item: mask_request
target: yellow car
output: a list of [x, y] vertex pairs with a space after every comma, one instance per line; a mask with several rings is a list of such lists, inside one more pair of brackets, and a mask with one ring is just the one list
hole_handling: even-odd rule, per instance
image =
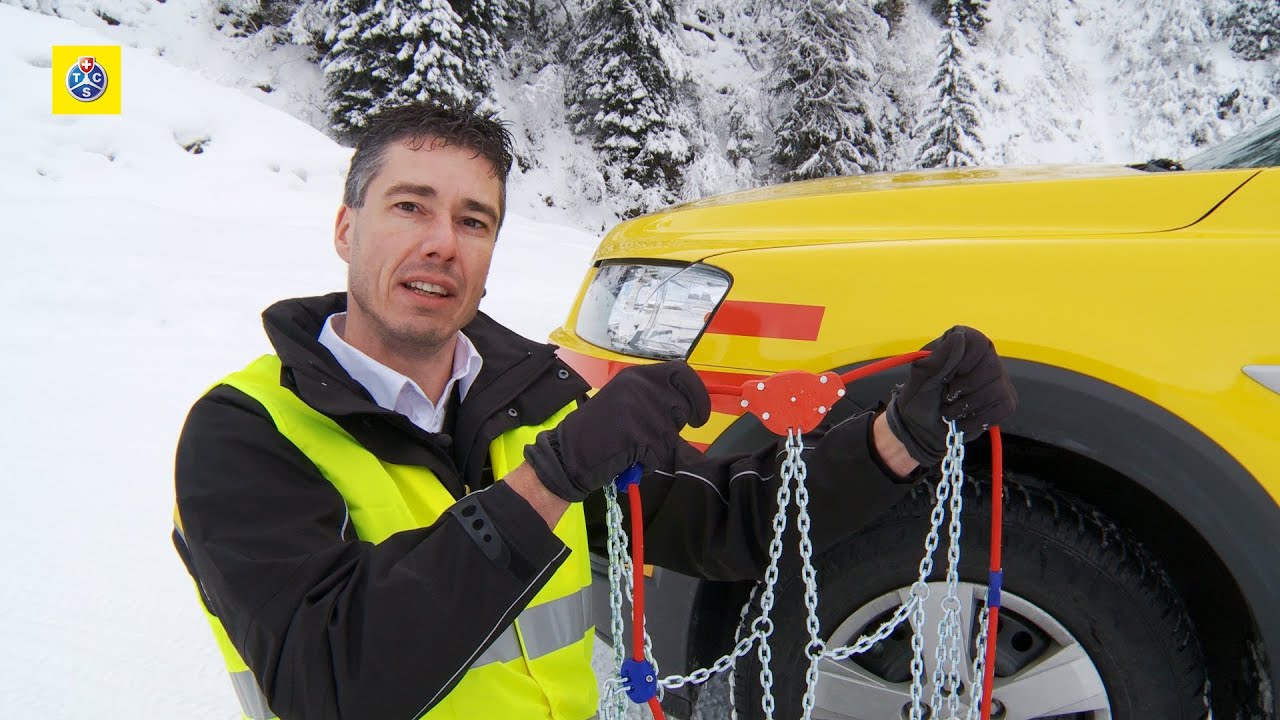
[[[788, 370], [837, 371], [914, 350], [955, 323], [976, 326], [994, 340], [1019, 390], [1020, 408], [1005, 426], [1005, 577], [993, 717], [1143, 720], [1213, 717], [1275, 717], [1280, 646], [1280, 169], [1280, 117], [1183, 163], [920, 171], [793, 183], [700, 201], [625, 222], [603, 239], [566, 322], [551, 338], [565, 359], [597, 388], [626, 365], [683, 357], [711, 384], [724, 385]], [[906, 599], [921, 555], [931, 498], [927, 483], [893, 512], [819, 559], [821, 623], [829, 643], [843, 643], [876, 626]], [[656, 568], [646, 590], [656, 656], [663, 677], [706, 665], [729, 649], [747, 588], [700, 581]], [[910, 707], [910, 632], [906, 628], [850, 662], [821, 664], [815, 718], [905, 718]], [[800, 581], [784, 578], [775, 610], [775, 691], [783, 718], [797, 711], [803, 686], [804, 608]], [[990, 494], [981, 480], [967, 498], [960, 586], [969, 633], [985, 593]], [[750, 452], [773, 438], [734, 398], [716, 396], [712, 421], [685, 436], [708, 453]], [[906, 374], [902, 369], [855, 382], [835, 413], [876, 406]], [[741, 717], [761, 717], [759, 669], [753, 652], [737, 666], [736, 704]], [[689, 685], [665, 696], [667, 710], [684, 718], [717, 691]], [[965, 467], [978, 479], [990, 461], [986, 442], [971, 443]], [[930, 660], [937, 632], [925, 640]]]

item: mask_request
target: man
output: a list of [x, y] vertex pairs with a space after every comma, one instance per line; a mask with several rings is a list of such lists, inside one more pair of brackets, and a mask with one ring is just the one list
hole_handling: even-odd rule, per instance
[[[287, 718], [546, 717], [580, 720], [595, 714], [596, 694], [590, 659], [588, 534], [600, 535], [599, 488], [636, 460], [653, 471], [643, 483], [649, 558], [657, 564], [715, 579], [751, 579], [763, 574], [776, 488], [776, 447], [729, 459], [706, 458], [678, 438], [680, 428], [707, 420], [710, 400], [696, 375], [682, 362], [661, 363], [625, 370], [588, 401], [587, 384], [556, 358], [554, 348], [521, 338], [478, 311], [505, 206], [505, 181], [511, 165], [510, 138], [500, 124], [462, 112], [415, 104], [376, 115], [354, 153], [334, 233], [336, 252], [349, 264], [348, 293], [278, 302], [264, 312], [264, 325], [276, 352], [225, 378], [194, 405], [182, 433], [176, 458], [176, 546], [196, 582], [246, 716]], [[874, 517], [903, 495], [916, 464], [935, 462], [945, 450], [945, 414], [974, 436], [1012, 411], [1016, 399], [991, 344], [974, 330], [953, 327], [913, 370], [884, 413], [859, 416], [808, 435], [815, 546], [820, 549]]]

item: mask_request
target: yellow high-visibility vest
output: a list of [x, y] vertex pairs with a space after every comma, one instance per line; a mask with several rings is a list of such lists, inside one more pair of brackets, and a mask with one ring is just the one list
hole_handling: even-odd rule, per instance
[[[513, 623], [472, 664], [457, 685], [422, 718], [436, 719], [533, 718], [552, 720], [583, 720], [596, 714], [598, 694], [591, 665], [593, 631], [589, 599], [591, 579], [583, 506], [572, 503], [553, 531], [572, 553]], [[262, 403], [282, 435], [302, 451], [342, 495], [359, 539], [377, 544], [399, 531], [431, 525], [456, 502], [428, 468], [385, 463], [363, 447], [333, 420], [304, 403], [292, 391], [279, 385], [280, 360], [268, 354], [221, 381]], [[274, 717], [259, 686], [229, 638], [219, 619], [205, 609], [247, 719], [264, 720]], [[489, 448], [494, 478], [502, 478], [523, 461], [523, 450], [542, 430], [556, 426], [577, 404], [571, 403], [540, 425], [514, 428], [494, 439]]]

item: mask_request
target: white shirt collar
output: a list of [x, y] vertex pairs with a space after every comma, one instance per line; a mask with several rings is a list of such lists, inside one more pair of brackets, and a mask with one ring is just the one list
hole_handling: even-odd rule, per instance
[[341, 366], [360, 384], [365, 388], [380, 407], [404, 414], [416, 425], [429, 432], [440, 432], [450, 394], [456, 383], [460, 400], [465, 398], [481, 369], [483, 360], [468, 337], [459, 330], [455, 345], [451, 377], [446, 383], [438, 408], [412, 379], [380, 363], [348, 343], [338, 334], [334, 326], [335, 318], [345, 319], [346, 313], [336, 313], [327, 318], [318, 339], [334, 356]]

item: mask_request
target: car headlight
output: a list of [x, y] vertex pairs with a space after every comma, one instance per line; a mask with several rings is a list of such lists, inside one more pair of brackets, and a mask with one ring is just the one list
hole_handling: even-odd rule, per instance
[[576, 330], [579, 336], [591, 343], [617, 352], [658, 359], [676, 359], [686, 357], [729, 287], [729, 278], [723, 272], [705, 265], [673, 266], [621, 264], [607, 264], [600, 267], [587, 291], [579, 311]]

